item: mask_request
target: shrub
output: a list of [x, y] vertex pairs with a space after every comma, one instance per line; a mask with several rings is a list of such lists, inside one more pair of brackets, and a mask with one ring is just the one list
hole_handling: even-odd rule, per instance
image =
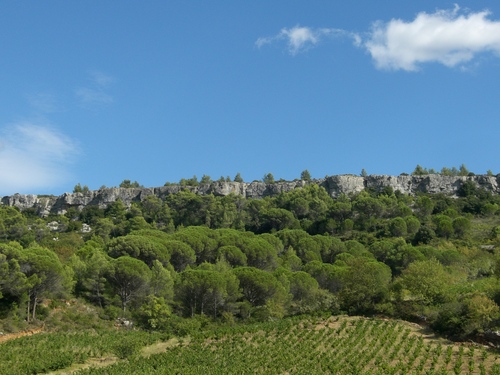
[[123, 359], [128, 359], [134, 357], [138, 355], [142, 346], [140, 342], [132, 338], [128, 338], [118, 342], [113, 346], [112, 351], [118, 358]]

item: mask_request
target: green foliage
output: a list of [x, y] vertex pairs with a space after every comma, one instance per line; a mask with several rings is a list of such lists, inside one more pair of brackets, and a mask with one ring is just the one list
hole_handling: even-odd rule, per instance
[[279, 301], [286, 298], [286, 291], [282, 284], [271, 274], [265, 271], [250, 267], [242, 267], [234, 269], [234, 273], [238, 279], [244, 297], [253, 307], [265, 306], [268, 301], [273, 300]]
[[461, 176], [468, 176], [470, 173], [466, 166], [464, 165], [466, 164], [461, 164], [460, 169], [459, 167], [458, 175]]
[[238, 279], [230, 272], [219, 272], [212, 270], [206, 270], [198, 269], [196, 270], [187, 270], [181, 273], [176, 290], [176, 299], [182, 307], [184, 315], [193, 317], [196, 314], [208, 314], [215, 318], [231, 307], [239, 296], [238, 285]]
[[311, 179], [311, 175], [310, 173], [307, 169], [301, 172], [301, 174], [300, 179], [304, 181], [310, 181]]
[[468, 180], [464, 182], [463, 183], [457, 192], [459, 196], [464, 197], [468, 197], [473, 196], [475, 195], [477, 191], [477, 187], [475, 183], [472, 181]]
[[0, 205], [0, 239], [7, 240], [12, 240], [14, 241], [21, 240], [28, 230], [27, 225], [27, 219], [23, 216], [19, 210], [13, 207]]
[[367, 258], [359, 257], [360, 258], [353, 257], [347, 260], [345, 269], [340, 275], [341, 289], [339, 293], [339, 297], [343, 308], [351, 313], [367, 313], [377, 311], [377, 305], [385, 302], [388, 297], [389, 285], [392, 276], [390, 268], [384, 264]]
[[360, 229], [367, 230], [374, 227], [376, 220], [382, 218], [384, 211], [384, 205], [378, 199], [365, 195], [359, 195], [354, 202], [353, 206], [353, 210], [358, 216], [358, 221]]
[[73, 193], [85, 193], [89, 191], [89, 189], [87, 185], [84, 185], [83, 188], [79, 182], [77, 185], [76, 184], [73, 190]]
[[15, 255], [20, 266], [20, 270], [26, 269], [24, 273], [27, 279], [26, 287], [26, 292], [28, 296], [27, 307], [27, 320], [30, 321], [30, 313], [32, 320], [37, 320], [37, 307], [40, 301], [49, 295], [56, 295], [65, 291], [66, 278], [69, 276], [55, 253], [45, 248], [36, 245], [26, 249]]
[[377, 241], [370, 245], [370, 252], [375, 256], [378, 261], [382, 262], [390, 267], [393, 275], [395, 276], [400, 274], [404, 270], [413, 262], [417, 260], [425, 260], [425, 256], [420, 252], [418, 248], [412, 246], [401, 239], [397, 239], [395, 240], [385, 240]]
[[[194, 251], [197, 263], [207, 262], [214, 263], [216, 259], [217, 241], [210, 237], [212, 231], [205, 227], [197, 227], [191, 226], [179, 230], [172, 235], [172, 239], [180, 241], [188, 245]], [[183, 259], [193, 259], [191, 251], [185, 247], [179, 247], [178, 253], [183, 255]], [[180, 270], [182, 267], [178, 267]]]
[[389, 227], [390, 234], [394, 237], [402, 237], [406, 236], [408, 231], [406, 222], [403, 218], [399, 217], [397, 217], [390, 220]]
[[199, 183], [199, 184], [203, 185], [204, 184], [208, 184], [212, 182], [212, 180], [210, 176], [204, 174], [201, 179]]
[[124, 180], [120, 183], [119, 187], [122, 188], [139, 188], [144, 187], [137, 182], [138, 181], [131, 182], [131, 180]]
[[309, 274], [303, 271], [298, 271], [296, 272], [286, 273], [285, 275], [289, 283], [289, 292], [292, 296], [291, 306], [290, 309], [292, 314], [302, 314], [311, 313], [325, 308], [327, 309], [331, 307], [331, 301], [326, 303], [324, 307], [325, 297], [327, 300], [330, 295], [327, 291], [321, 291], [318, 282]]
[[265, 270], [273, 270], [277, 265], [278, 257], [276, 248], [263, 238], [256, 236], [251, 237], [243, 237], [241, 241], [241, 249], [247, 259], [247, 263], [249, 266]]
[[104, 306], [106, 299], [105, 294], [107, 283], [107, 276], [112, 268], [111, 260], [100, 246], [94, 241], [90, 240], [71, 258], [71, 265], [76, 277], [76, 281], [75, 292], [102, 307]]
[[[440, 174], [444, 176], [468, 176], [474, 174], [468, 170], [464, 163], [459, 168], [453, 167], [452, 168], [444, 167], [441, 169]], [[412, 173], [412, 175], [420, 176], [425, 175], [432, 174], [436, 174], [435, 170], [431, 168], [431, 169], [424, 168], [418, 164], [415, 169]]]
[[195, 252], [191, 246], [181, 241], [173, 240], [168, 240], [163, 243], [164, 248], [170, 255], [170, 264], [174, 267], [175, 271], [180, 272], [184, 270], [187, 267], [196, 263], [197, 256]]
[[210, 212], [209, 214], [210, 204], [214, 196], [208, 196], [202, 197], [194, 193], [187, 190], [184, 190], [174, 195], [169, 195], [166, 200], [167, 205], [169, 206], [172, 212], [172, 217], [176, 226], [182, 225], [185, 226], [197, 226], [206, 224], [210, 219]]
[[232, 267], [239, 266], [247, 266], [247, 256], [243, 253], [239, 247], [232, 245], [227, 245], [219, 248], [217, 252], [218, 252], [218, 259], [223, 259], [227, 261]]
[[182, 178], [179, 183], [180, 186], [198, 186], [199, 184], [198, 178], [195, 174], [191, 179], [186, 179]]
[[433, 219], [435, 226], [435, 231], [437, 236], [442, 237], [447, 239], [451, 237], [454, 232], [453, 223], [452, 219], [449, 217], [445, 215], [437, 215], [433, 217]]
[[469, 219], [469, 218], [461, 216], [454, 219], [452, 223], [453, 230], [456, 237], [462, 239], [466, 238], [471, 228], [471, 223]]
[[171, 316], [172, 312], [170, 307], [163, 297], [149, 296], [136, 313], [135, 317], [139, 326], [149, 330], [156, 330], [163, 331], [171, 329]]
[[161, 262], [155, 259], [151, 268], [151, 278], [149, 286], [150, 288], [150, 296], [164, 299], [168, 302], [172, 302], [174, 293], [174, 278], [171, 272], [163, 266]]
[[419, 165], [417, 165], [415, 169], [412, 173], [412, 175], [421, 176], [421, 175], [425, 175], [429, 174], [428, 170], [425, 168], [424, 168]]
[[161, 228], [165, 227], [171, 219], [171, 213], [170, 209], [166, 203], [159, 198], [155, 196], [151, 195], [142, 200], [140, 206], [141, 211], [144, 218], [148, 223], [155, 223]]
[[465, 339], [479, 333], [482, 333], [492, 327], [492, 323], [500, 317], [500, 310], [498, 305], [485, 295], [476, 292], [462, 297], [459, 301], [455, 301], [444, 305], [439, 311], [436, 318], [432, 322], [432, 327], [438, 332], [446, 334], [458, 339]]
[[125, 312], [128, 305], [132, 302], [132, 303], [144, 298], [146, 289], [151, 278], [151, 271], [144, 262], [129, 256], [121, 256], [113, 261], [108, 280], [116, 293], [120, 299], [123, 312]]
[[274, 177], [272, 173], [266, 173], [262, 179], [263, 182], [267, 184], [274, 184], [275, 182], [275, 181]]
[[120, 359], [129, 359], [134, 357], [138, 355], [142, 346], [141, 343], [133, 338], [129, 338], [129, 339], [117, 341], [112, 348], [112, 352]]
[[298, 221], [290, 211], [284, 209], [278, 208], [270, 208], [269, 210], [262, 212], [260, 220], [261, 224], [257, 232], [270, 232], [277, 231], [285, 229], [296, 229], [301, 227]]
[[238, 182], [240, 183], [244, 182], [242, 176], [241, 178], [241, 174], [238, 172], [235, 176], [233, 180], [234, 182]]
[[79, 218], [82, 222], [90, 225], [93, 226], [97, 223], [98, 219], [103, 218], [104, 216], [104, 210], [98, 207], [99, 206], [90, 205], [86, 205], [79, 213]]
[[162, 264], [167, 264], [170, 259], [171, 254], [165, 248], [165, 242], [156, 237], [131, 234], [129, 235], [118, 237], [110, 241], [107, 246], [107, 252], [111, 257], [116, 258], [126, 255], [141, 260], [151, 267], [154, 260], [159, 260]]
[[407, 269], [403, 270], [399, 283], [405, 289], [409, 292], [409, 297], [420, 304], [425, 305], [435, 304], [445, 302], [448, 298], [448, 293], [452, 278], [446, 271], [442, 264], [435, 259], [429, 259], [431, 260], [416, 261], [410, 264]]

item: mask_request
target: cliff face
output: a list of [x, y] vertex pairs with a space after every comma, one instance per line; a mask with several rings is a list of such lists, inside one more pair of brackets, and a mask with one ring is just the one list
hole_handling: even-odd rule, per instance
[[[216, 182], [194, 187], [166, 186], [155, 188], [108, 188], [82, 193], [65, 193], [58, 197], [17, 194], [3, 197], [0, 203], [4, 205], [17, 207], [22, 210], [27, 209], [35, 209], [40, 216], [46, 216], [50, 214], [62, 214], [72, 207], [80, 209], [88, 205], [95, 205], [103, 209], [120, 198], [127, 206], [136, 201], [142, 201], [148, 196], [152, 195], [162, 198], [186, 189], [196, 194], [203, 195], [212, 194], [216, 196], [224, 196], [232, 193], [247, 198], [262, 198], [268, 196], [275, 196], [282, 192], [286, 192], [308, 185], [305, 181], [295, 180], [297, 181], [278, 182], [274, 184], [266, 184], [262, 182], [243, 183], [233, 182]], [[349, 175], [337, 175], [311, 181], [325, 188], [330, 195], [335, 198], [342, 194], [358, 193], [367, 188], [380, 191], [387, 187], [405, 194], [414, 195], [419, 192], [424, 192], [433, 194], [441, 193], [451, 196], [456, 196], [459, 189], [465, 181], [473, 181], [478, 187], [495, 194], [500, 194], [499, 179], [493, 176], [443, 176], [439, 175], [407, 176], [372, 175], [364, 177]]]

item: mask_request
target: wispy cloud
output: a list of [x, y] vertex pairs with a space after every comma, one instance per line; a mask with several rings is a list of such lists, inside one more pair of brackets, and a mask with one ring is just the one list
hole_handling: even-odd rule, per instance
[[89, 74], [91, 78], [92, 81], [100, 87], [103, 88], [107, 87], [112, 83], [113, 83], [115, 79], [111, 76], [104, 73], [100, 71], [91, 71]]
[[91, 71], [89, 75], [90, 84], [76, 89], [75, 93], [81, 104], [85, 106], [94, 105], [105, 104], [109, 104], [114, 102], [114, 97], [105, 90], [114, 82], [114, 78], [102, 72], [98, 71]]
[[487, 10], [476, 12], [461, 10], [457, 4], [452, 10], [438, 10], [433, 13], [420, 12], [413, 21], [404, 21], [400, 19], [393, 19], [388, 22], [376, 21], [369, 32], [362, 34], [334, 28], [321, 28], [317, 29], [297, 26], [290, 29], [284, 28], [275, 36], [259, 38], [256, 42], [257, 47], [281, 41], [286, 41], [290, 54], [295, 55], [319, 44], [320, 41], [328, 37], [347, 37], [352, 39], [355, 46], [365, 49], [373, 59], [377, 68], [388, 70], [396, 70], [417, 71], [423, 63], [439, 63], [449, 67], [458, 67], [462, 70], [467, 70], [466, 64], [470, 64], [475, 57], [482, 53], [493, 53], [500, 57], [500, 21], [490, 20], [491, 13]]
[[59, 110], [59, 106], [57, 102], [56, 97], [52, 93], [44, 92], [38, 92], [40, 93], [31, 94], [27, 95], [27, 99], [30, 105], [36, 112], [45, 114], [57, 112]]
[[76, 90], [76, 94], [79, 99], [83, 105], [96, 104], [111, 104], [114, 100], [112, 96], [106, 93], [99, 89], [87, 88], [80, 88]]
[[69, 179], [71, 174], [68, 167], [71, 161], [78, 153], [78, 148], [76, 142], [48, 125], [29, 122], [23, 122], [11, 125], [0, 130], [0, 196], [17, 192], [34, 192], [39, 189], [54, 187]]
[[449, 67], [459, 66], [470, 61], [480, 53], [485, 52], [491, 52], [500, 53], [500, 21], [492, 21], [488, 19], [490, 12], [486, 11], [465, 13], [461, 12], [459, 7], [455, 6], [454, 10], [439, 10], [431, 14], [423, 12], [418, 14], [414, 20], [409, 23], [399, 19], [393, 19], [387, 23], [377, 22], [373, 25], [370, 37], [363, 45], [373, 58], [377, 67], [383, 69], [388, 69], [413, 71], [418, 70], [420, 63], [437, 62]]
[[297, 53], [302, 52], [318, 44], [322, 40], [329, 37], [352, 37], [356, 45], [360, 40], [358, 35], [341, 29], [327, 28], [315, 28], [317, 29], [306, 27], [296, 26], [289, 29], [288, 28], [284, 28], [277, 34], [273, 36], [259, 38], [255, 43], [258, 48], [260, 48], [265, 45], [280, 41], [286, 41], [289, 53], [292, 55], [296, 55]]

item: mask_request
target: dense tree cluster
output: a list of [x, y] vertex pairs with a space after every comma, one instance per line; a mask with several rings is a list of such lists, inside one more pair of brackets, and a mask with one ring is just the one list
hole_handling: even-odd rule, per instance
[[[152, 196], [127, 208], [119, 199], [104, 209], [89, 205], [81, 211], [69, 210], [65, 215], [40, 218], [28, 210], [21, 212], [11, 207], [0, 206], [0, 322], [13, 325], [42, 318], [37, 312], [45, 299], [79, 297], [102, 309], [104, 316], [127, 315], [149, 329], [167, 329], [172, 319], [202, 315], [221, 320], [264, 320], [298, 314], [321, 312], [359, 314], [383, 314], [410, 319], [426, 319], [436, 330], [460, 337], [478, 333], [498, 323], [500, 296], [498, 282], [500, 264], [495, 246], [500, 245], [500, 198], [477, 188], [473, 182], [464, 182], [457, 199], [442, 194], [409, 196], [387, 188], [380, 192], [366, 190], [356, 195], [331, 198], [323, 187], [314, 184], [269, 198], [254, 200], [231, 194], [223, 197], [197, 195], [185, 189], [164, 199]], [[81, 231], [84, 223], [91, 227], [89, 234]], [[309, 171], [303, 171], [301, 178], [310, 179]], [[271, 184], [272, 174], [263, 177]], [[202, 184], [210, 180], [209, 176], [203, 176]]]
[[[422, 165], [417, 165], [411, 175], [420, 175], [439, 174], [445, 176], [472, 176], [476, 174], [468, 170], [465, 164], [461, 164], [459, 168], [453, 167], [449, 168], [444, 166], [439, 172], [432, 168], [428, 169], [421, 166]], [[487, 173], [488, 176], [493, 176], [493, 172], [490, 170], [488, 170]]]

